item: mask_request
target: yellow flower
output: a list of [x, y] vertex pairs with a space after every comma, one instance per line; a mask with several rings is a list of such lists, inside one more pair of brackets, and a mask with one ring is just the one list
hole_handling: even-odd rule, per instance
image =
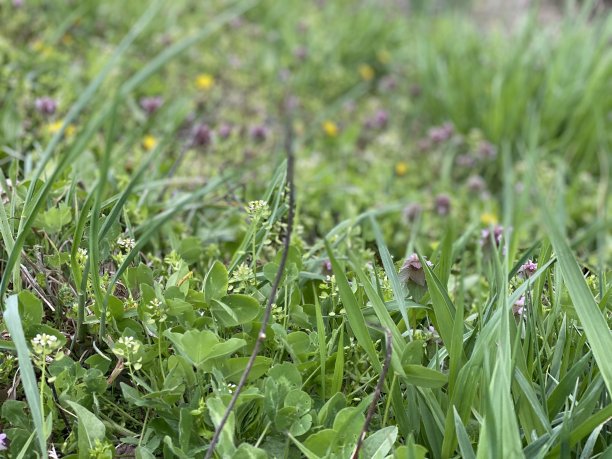
[[[60, 130], [63, 125], [64, 121], [62, 120], [58, 120], [48, 124], [46, 127], [47, 132], [52, 135], [56, 133]], [[69, 124], [66, 128], [64, 132], [66, 137], [73, 137], [76, 131], [76, 127], [72, 124]]]
[[143, 138], [142, 145], [145, 149], [149, 151], [153, 149], [157, 144], [157, 140], [154, 136], [150, 135], [147, 135]]
[[339, 130], [337, 124], [332, 121], [327, 120], [323, 124], [323, 129], [327, 136], [332, 137], [336, 137], [338, 134]]
[[492, 213], [488, 212], [486, 212], [481, 215], [480, 220], [482, 224], [488, 226], [492, 225], [496, 225], [498, 223], [498, 219], [496, 215]]
[[209, 74], [204, 73], [199, 75], [198, 75], [196, 79], [196, 87], [201, 90], [207, 91], [211, 89], [215, 83], [214, 78], [213, 76]]
[[367, 81], [371, 81], [374, 77], [375, 76], [375, 72], [374, 70], [370, 65], [366, 64], [362, 64], [359, 68], [359, 72], [363, 80]]
[[54, 134], [60, 130], [63, 124], [63, 122], [64, 121], [58, 120], [47, 125], [47, 129], [48, 133], [53, 134]]
[[395, 172], [396, 175], [401, 177], [402, 176], [406, 175], [409, 169], [408, 164], [402, 161], [401, 161], [397, 163], [396, 163], [394, 168]]

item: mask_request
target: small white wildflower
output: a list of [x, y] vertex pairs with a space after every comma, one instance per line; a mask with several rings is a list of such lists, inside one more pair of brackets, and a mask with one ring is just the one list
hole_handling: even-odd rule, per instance
[[271, 212], [269, 206], [267, 202], [262, 200], [258, 200], [249, 202], [246, 207], [246, 211], [248, 215], [257, 220], [265, 220], [270, 216]]
[[117, 245], [122, 248], [128, 250], [132, 250], [134, 247], [136, 243], [134, 239], [130, 238], [125, 238], [119, 237], [117, 240]]
[[45, 354], [49, 354], [59, 347], [58, 338], [54, 335], [49, 335], [44, 333], [42, 334], [37, 334], [31, 341], [33, 348], [34, 352], [40, 355]]

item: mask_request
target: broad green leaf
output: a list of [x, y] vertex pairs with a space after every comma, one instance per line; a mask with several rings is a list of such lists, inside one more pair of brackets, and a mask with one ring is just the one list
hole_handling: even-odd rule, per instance
[[40, 324], [43, 316], [43, 310], [42, 301], [28, 290], [23, 290], [18, 294], [19, 312], [22, 322], [25, 327]]
[[228, 272], [224, 265], [218, 261], [215, 262], [207, 273], [204, 284], [204, 289], [205, 299], [208, 304], [211, 304], [213, 300], [221, 299], [223, 297], [227, 294], [228, 284]]
[[328, 451], [330, 447], [336, 440], [338, 436], [338, 432], [333, 429], [325, 429], [312, 434], [304, 441], [304, 446], [312, 453], [319, 457], [326, 457]]
[[448, 381], [447, 375], [435, 370], [423, 366], [421, 365], [407, 364], [403, 366], [405, 374], [405, 380], [407, 383], [422, 387], [437, 388], [444, 386]]
[[41, 228], [50, 234], [54, 234], [58, 232], [66, 225], [71, 222], [72, 217], [70, 208], [65, 204], [63, 203], [56, 207], [51, 208], [39, 214], [34, 224], [36, 226]]
[[242, 443], [238, 448], [234, 454], [232, 459], [266, 459], [269, 457], [267, 452], [250, 444], [246, 443]]
[[226, 327], [233, 327], [250, 322], [258, 316], [262, 309], [258, 301], [254, 298], [250, 296], [239, 294], [231, 294], [219, 299], [212, 300], [211, 307], [211, 311], [214, 317], [219, 321], [221, 326]]
[[202, 243], [200, 239], [196, 237], [188, 237], [181, 240], [177, 249], [178, 255], [186, 262], [190, 264], [194, 263], [198, 261], [203, 251]]
[[105, 437], [105, 426], [94, 414], [82, 406], [72, 401], [66, 401], [76, 413], [78, 420], [78, 432], [77, 436], [78, 440], [79, 459], [88, 459], [90, 456], [88, 452], [96, 447], [96, 440], [100, 442], [104, 441]]
[[[235, 383], [238, 383], [245, 369], [250, 357], [236, 357], [222, 360], [219, 364], [224, 377], [228, 381]], [[267, 357], [261, 356], [257, 356], [248, 377], [247, 382], [252, 382], [259, 378], [268, 372], [273, 362], [273, 360]]]
[[391, 450], [398, 436], [398, 430], [396, 426], [387, 426], [373, 433], [363, 441], [362, 452], [364, 457], [375, 459], [383, 459]]

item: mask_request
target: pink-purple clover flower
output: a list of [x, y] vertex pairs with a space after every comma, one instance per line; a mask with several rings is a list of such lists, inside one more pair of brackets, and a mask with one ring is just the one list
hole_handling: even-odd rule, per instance
[[[426, 284], [425, 273], [421, 262], [417, 254], [414, 253], [407, 257], [399, 273], [400, 278], [403, 282], [407, 282], [411, 281], [421, 286], [425, 286]], [[429, 267], [433, 267], [433, 265], [429, 260], [425, 260]]]
[[435, 209], [439, 216], [446, 216], [450, 213], [451, 205], [451, 200], [449, 196], [445, 194], [441, 194], [435, 197]]
[[518, 271], [518, 274], [520, 278], [526, 279], [530, 277], [537, 271], [538, 265], [531, 260], [529, 260], [521, 266]]
[[35, 106], [37, 111], [41, 114], [45, 116], [49, 116], [53, 115], [56, 111], [57, 107], [57, 101], [53, 98], [46, 96], [35, 99]]
[[144, 97], [140, 99], [139, 104], [142, 109], [149, 115], [151, 115], [159, 109], [163, 103], [163, 98], [160, 96], [155, 96], [153, 97]]
[[514, 304], [512, 308], [513, 312], [513, 314], [519, 317], [521, 317], [524, 313], [526, 308], [525, 303], [525, 297], [523, 294]]

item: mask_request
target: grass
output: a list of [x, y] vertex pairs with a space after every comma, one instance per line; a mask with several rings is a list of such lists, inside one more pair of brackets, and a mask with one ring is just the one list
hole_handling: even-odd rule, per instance
[[[485, 30], [461, 6], [437, 11], [416, 4], [409, 15], [401, 6], [343, 0], [325, 3], [217, 0], [200, 5], [178, 2], [80, 4], [31, 2], [0, 4], [0, 148], [0, 304], [0, 457], [433, 457], [606, 457], [611, 453], [612, 371], [606, 352], [612, 348], [610, 298], [609, 174], [612, 55], [608, 45], [612, 32], [609, 12], [569, 3], [563, 21], [543, 26], [532, 14], [513, 31]], [[295, 151], [296, 205], [289, 200], [287, 149]], [[161, 96], [158, 105], [148, 109], [144, 97]], [[41, 97], [51, 97], [54, 107], [42, 107]], [[292, 230], [290, 248], [283, 250], [288, 230]]]

